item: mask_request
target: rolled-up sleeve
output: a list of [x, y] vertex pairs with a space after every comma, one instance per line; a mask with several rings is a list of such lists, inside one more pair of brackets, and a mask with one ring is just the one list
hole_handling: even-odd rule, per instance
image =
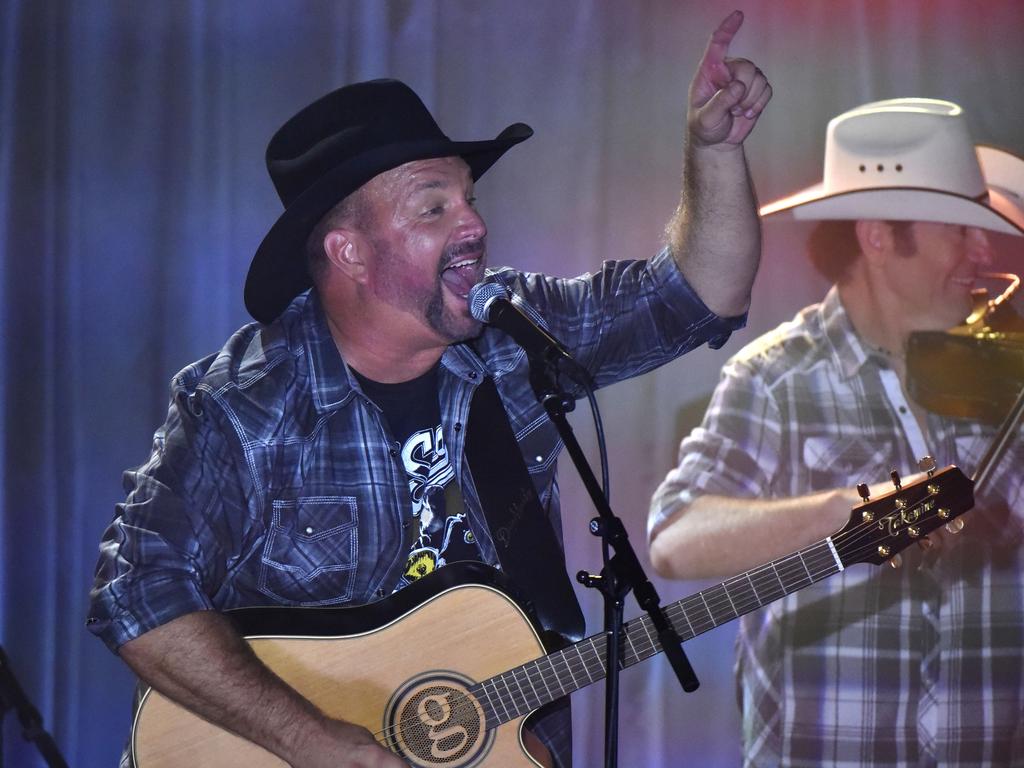
[[526, 303], [520, 307], [549, 330], [591, 374], [599, 387], [647, 372], [705, 343], [717, 348], [724, 344], [732, 332], [745, 326], [746, 315], [723, 319], [709, 310], [679, 270], [667, 247], [647, 261], [607, 261], [597, 272], [570, 279], [552, 278], [544, 275], [506, 270], [496, 274], [496, 278]]
[[225, 494], [225, 484], [238, 483], [234, 455], [212, 408], [203, 408], [201, 394], [179, 390], [173, 395], [166, 423], [155, 433], [153, 448], [147, 464], [124, 473], [126, 500], [116, 506], [115, 516], [102, 538], [87, 622], [88, 629], [115, 651], [123, 644], [186, 613], [214, 608], [213, 596], [226, 571], [225, 545], [240, 544], [241, 532], [236, 521], [245, 520], [244, 510], [226, 510], [227, 499], [245, 499], [244, 489]]
[[748, 498], [770, 496], [780, 461], [781, 434], [779, 408], [760, 377], [747, 366], [730, 361], [725, 367], [701, 425], [693, 430], [680, 444], [677, 467], [670, 471], [653, 496], [648, 521], [648, 536], [677, 511], [701, 495], [710, 494]]

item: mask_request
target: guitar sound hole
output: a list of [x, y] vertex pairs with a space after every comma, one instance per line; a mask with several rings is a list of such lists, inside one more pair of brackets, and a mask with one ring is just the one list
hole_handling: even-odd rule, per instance
[[467, 768], [478, 764], [489, 750], [493, 735], [486, 727], [485, 716], [478, 701], [467, 690], [468, 680], [462, 680], [449, 673], [442, 677], [434, 675], [411, 681], [393, 696], [385, 714], [385, 728], [390, 737], [394, 750], [420, 768]]

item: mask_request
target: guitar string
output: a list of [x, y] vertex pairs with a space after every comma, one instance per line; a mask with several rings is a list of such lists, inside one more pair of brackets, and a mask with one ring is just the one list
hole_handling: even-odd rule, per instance
[[[521, 709], [514, 705], [514, 701], [498, 691], [498, 681], [509, 687], [505, 678], [521, 671], [525, 674], [526, 681], [533, 687], [536, 693], [537, 686], [533, 684], [530, 673], [535, 670], [539, 676], [539, 680], [548, 692], [547, 701], [560, 697], [550, 695], [551, 687], [550, 682], [554, 682], [561, 695], [565, 695], [575, 688], [568, 690], [559, 681], [565, 678], [564, 673], [560, 673], [557, 668], [560, 660], [562, 666], [575, 681], [580, 678], [586, 677], [588, 683], [594, 681], [594, 677], [589, 670], [595, 660], [600, 662], [601, 669], [598, 677], [603, 677], [605, 658], [605, 645], [603, 641], [603, 635], [599, 634], [584, 640], [578, 645], [565, 650], [577, 649], [578, 654], [580, 646], [589, 646], [590, 662], [582, 658], [575, 663], [562, 651], [534, 661], [515, 669], [494, 677], [484, 683], [483, 690], [489, 701], [493, 698], [486, 688], [486, 683], [493, 680], [498, 703], [506, 710], [506, 714], [510, 711], [514, 713], [507, 721], [521, 714]], [[410, 716], [406, 719], [377, 733], [388, 736], [400, 731], [401, 728], [416, 722], [416, 716]], [[753, 577], [763, 582], [761, 592], [764, 593], [767, 581], [757, 573], [772, 570], [772, 565], [777, 567], [783, 561], [777, 561], [767, 566], [763, 566], [750, 573]], [[461, 705], [473, 705], [468, 696], [462, 695], [452, 705], [454, 710]], [[546, 672], [539, 663], [547, 658], [550, 669]], [[648, 647], [644, 646], [635, 654], [638, 659]], [[538, 705], [545, 703], [545, 697], [534, 695], [538, 700]], [[795, 560], [796, 556], [792, 556], [788, 559]], [[830, 554], [827, 561], [832, 562]], [[775, 579], [774, 574], [768, 578]], [[496, 708], [491, 706], [492, 712]], [[522, 689], [517, 680], [517, 685]]]
[[[727, 580], [717, 585], [678, 602], [665, 611], [670, 620], [682, 617], [691, 631], [688, 639], [723, 624], [723, 618], [728, 621], [837, 572], [839, 567], [826, 543], [820, 542], [804, 550]], [[854, 549], [849, 544], [863, 542], [865, 535], [873, 532], [876, 523], [861, 523], [850, 530], [836, 535], [832, 542], [845, 551]], [[647, 617], [641, 617], [633, 621], [641, 624], [649, 639], [637, 656], [646, 657], [660, 651], [659, 645], [650, 635], [653, 622]], [[700, 613], [707, 618], [694, 618], [687, 609], [692, 610], [702, 604], [706, 607]], [[874, 545], [873, 541], [868, 547], [862, 547], [862, 553], [870, 552]], [[791, 578], [794, 571], [799, 575], [796, 579]], [[910, 508], [915, 508], [925, 502], [919, 502]], [[788, 587], [783, 583], [784, 579], [790, 583]], [[727, 605], [731, 610], [725, 611]]]
[[[786, 568], [793, 568], [795, 562], [801, 561], [801, 567], [806, 566], [806, 575], [797, 580], [812, 583], [836, 572], [838, 567], [826, 543], [820, 542], [805, 550], [735, 577], [679, 602], [665, 612], [676, 618], [682, 616], [694, 636], [723, 623], [720, 615], [727, 604], [732, 608], [730, 620], [798, 589], [802, 586], [785, 590], [778, 575]], [[862, 523], [833, 537], [833, 544], [849, 558], [852, 554], [859, 558], [875, 550], [879, 521]], [[701, 613], [708, 618], [693, 620], [687, 611], [702, 604], [708, 608]], [[751, 586], [742, 585], [743, 596], [753, 595], [753, 601], [745, 601], [731, 591], [745, 581]], [[783, 586], [782, 594], [772, 594], [767, 598], [762, 598], [760, 588], [766, 587], [766, 581], [775, 592]], [[915, 511], [932, 499], [931, 495], [909, 506], [909, 511]], [[650, 634], [651, 623], [648, 617], [641, 617], [645, 633]], [[649, 655], [659, 650], [653, 641], [644, 650]], [[715, 614], [719, 614], [719, 621], [715, 620]]]
[[[530, 668], [535, 667], [540, 673], [542, 682], [544, 673], [539, 669], [542, 662], [547, 661], [554, 671], [554, 663], [549, 659], [563, 655], [570, 648], [537, 659], [472, 686], [467, 693], [460, 693], [447, 699], [451, 711], [455, 714], [475, 713], [477, 704], [484, 713], [485, 727], [487, 720], [499, 720], [507, 722], [528, 711], [532, 711], [547, 702], [552, 701], [570, 692], [560, 685], [561, 694], [552, 697], [550, 687], [545, 684], [547, 698], [539, 695], [529, 676]], [[520, 671], [526, 675], [526, 679], [534, 690], [537, 701], [536, 705], [528, 705], [528, 710], [523, 710], [518, 707], [512, 707], [513, 714], [509, 716], [510, 709], [506, 704], [513, 703], [513, 699], [497, 692], [497, 680], [503, 681], [507, 689], [511, 692], [511, 687], [503, 679]], [[393, 725], [389, 726], [374, 733], [378, 741], [390, 748], [389, 738], [418, 720], [420, 725], [427, 725], [426, 721], [419, 715], [407, 717]], [[491, 694], [486, 691], [487, 682], [493, 682], [498, 699], [505, 711], [505, 718], [501, 719], [492, 703]], [[480, 689], [485, 698], [473, 694], [474, 689]], [[526, 691], [516, 679], [517, 684], [526, 699]], [[556, 672], [555, 680], [559, 679]]]
[[[759, 567], [683, 599], [665, 611], [669, 619], [684, 617], [693, 637], [721, 625], [726, 603], [732, 609], [727, 621], [756, 609], [839, 571], [831, 551], [825, 542], [820, 542], [806, 549]], [[560, 651], [537, 659], [477, 684], [487, 698], [486, 702], [468, 692], [447, 699], [452, 713], [463, 714], [467, 709], [475, 713], [477, 701], [486, 718], [500, 719], [486, 688], [487, 682], [494, 682], [495, 691], [506, 715], [505, 722], [595, 681], [590, 671], [594, 660], [601, 663], [597, 679], [604, 678], [606, 645], [600, 633]], [[862, 523], [833, 537], [833, 545], [855, 556], [866, 554], [874, 549], [877, 536], [868, 535], [879, 530], [879, 521]], [[627, 626], [640, 624], [645, 636], [624, 636], [630, 647], [624, 647], [623, 666], [629, 666], [660, 651], [660, 645], [651, 634], [650, 618], [645, 616], [627, 622]], [[516, 676], [520, 671], [533, 691], [538, 703], [523, 710], [516, 704], [517, 696], [507, 696], [497, 691], [497, 680], [513, 693], [506, 678], [511, 676], [525, 701], [529, 697]], [[383, 745], [390, 746], [391, 736], [418, 719], [421, 725], [427, 724], [421, 716], [409, 716], [404, 720], [380, 730], [374, 734]], [[806, 572], [797, 581], [807, 580], [808, 585], [785, 587], [779, 572], [780, 567]], [[698, 621], [696, 630], [685, 607], [686, 602], [697, 603], [698, 599], [705, 605], [708, 619]], [[558, 681], [565, 677], [557, 671], [555, 659], [560, 658], [576, 686], [568, 689]], [[782, 590], [781, 594], [762, 599], [756, 580], [768, 595], [767, 585], [775, 581]], [[530, 676], [530, 670], [535, 670], [547, 693], [546, 697], [539, 694]], [[730, 593], [730, 583], [735, 585], [745, 580], [751, 585], [742, 587], [743, 598]], [[580, 647], [589, 645], [593, 660], [584, 660]], [[930, 500], [930, 496], [909, 506], [912, 512]], [[554, 682], [561, 691], [560, 696], [552, 696], [549, 682]], [[565, 655], [574, 649], [580, 658], [574, 663]], [[581, 686], [576, 679], [585, 675], [588, 681]], [[540, 666], [546, 660], [550, 668], [547, 674]]]
[[[515, 697], [509, 697], [498, 690], [500, 681], [511, 693], [511, 687], [506, 678], [512, 677], [521, 691], [525, 692], [515, 675], [523, 673], [532, 686], [530, 674], [531, 668], [539, 673], [541, 680], [550, 693], [549, 679], [553, 680], [564, 695], [581, 687], [576, 681], [585, 676], [588, 682], [594, 682], [595, 676], [588, 670], [594, 667], [594, 662], [599, 662], [600, 666], [596, 668], [598, 680], [604, 676], [606, 649], [603, 634], [598, 634], [562, 651], [529, 663], [491, 678], [479, 686], [487, 697], [487, 701], [477, 699], [486, 716], [488, 708], [498, 717], [491, 695], [486, 689], [487, 683], [492, 683], [498, 702], [506, 712], [506, 722], [547, 702], [539, 695], [536, 707], [527, 703], [528, 710], [524, 710], [517, 705]], [[656, 652], [656, 646], [652, 641], [634, 646], [633, 653], [627, 646], [624, 656], [628, 665], [644, 658], [647, 651]], [[449, 697], [452, 712], [465, 713], [467, 709], [475, 709], [471, 697], [461, 693], [456, 697]], [[402, 722], [378, 732], [386, 736], [400, 732], [401, 728], [415, 722], [417, 718], [411, 716]], [[559, 659], [574, 681], [575, 687], [568, 690], [558, 681], [566, 676], [557, 670]], [[566, 652], [575, 649], [580, 658], [577, 662], [573, 662]], [[828, 570], [822, 570], [812, 565], [816, 577], [827, 575]], [[548, 659], [549, 672], [545, 672], [539, 664]], [[829, 553], [826, 562], [834, 567], [834, 561]], [[770, 571], [772, 566], [762, 566], [758, 571]], [[585, 659], [582, 655], [586, 650], [591, 659]], [[771, 565], [777, 566], [783, 561], [777, 561]], [[553, 672], [553, 678], [546, 677]], [[798, 556], [790, 556], [789, 561]], [[547, 700], [558, 698], [549, 696]], [[385, 739], [382, 743], [391, 743]]]
[[[823, 541], [800, 553], [796, 553], [728, 580], [680, 602], [680, 610], [685, 610], [686, 603], [698, 603], [698, 596], [706, 598], [713, 592], [726, 594], [724, 601], [718, 594], [714, 608], [723, 609], [727, 602], [735, 604], [735, 600], [728, 590], [740, 583], [749, 575], [754, 594], [753, 609], [750, 602], [742, 603], [733, 613], [741, 615], [787, 594], [795, 589], [786, 590], [762, 600], [757, 586], [774, 581], [772, 577], [781, 567], [792, 567], [795, 560], [803, 560], [808, 566], [806, 575], [800, 579], [812, 583], [838, 570], [831, 552]], [[861, 523], [848, 531], [842, 531], [833, 538], [834, 545], [848, 555], [862, 556], [874, 550], [878, 521]], [[908, 507], [912, 511], [925, 504], [930, 499], [926, 498]], [[694, 637], [707, 629], [707, 619], [699, 623], [701, 629], [694, 632]], [[710, 615], [712, 627], [722, 623], [714, 621], [714, 615]], [[777, 592], [782, 585], [780, 579], [778, 584], [771, 588]], [[709, 602], [709, 614], [717, 613]], [[806, 555], [809, 550], [812, 559], [809, 563]], [[812, 577], [810, 573], [812, 567], [816, 570]], [[755, 578], [759, 580], [759, 584], [753, 584]], [[745, 593], [751, 591], [743, 587]]]
[[[772, 582], [777, 582], [779, 586], [771, 586], [771, 592], [782, 587], [784, 595], [794, 590], [792, 575], [785, 570], [804, 572], [795, 582], [807, 581], [812, 583], [836, 572], [839, 568], [826, 544], [820, 543], [800, 553], [796, 553], [729, 580], [698, 595], [706, 606], [710, 627], [707, 620], [698, 623], [697, 634], [722, 623], [721, 618], [715, 620], [716, 609], [720, 613], [728, 601], [734, 615], [741, 615], [776, 599], [782, 595], [762, 599], [761, 594], [769, 591], [764, 588]], [[864, 535], [875, 531], [877, 523], [861, 523], [849, 531], [838, 534], [833, 541], [845, 550], [852, 550], [850, 545], [864, 539]], [[650, 626], [643, 626], [648, 641], [637, 633], [634, 639], [627, 634], [626, 639], [632, 644], [634, 660], [640, 660], [650, 654], [658, 651], [658, 645], [650, 635]], [[581, 671], [586, 674], [589, 682], [593, 681], [588, 661], [582, 658], [575, 664], [566, 658], [562, 658], [575, 681], [578, 676], [572, 670]], [[743, 587], [743, 594], [753, 596], [753, 601], [740, 599], [730, 592], [730, 585], [733, 589], [746, 578], [751, 588]], [[668, 612], [677, 614], [682, 613], [686, 602], [697, 602], [697, 595], [681, 602]], [[603, 663], [604, 644], [598, 652], [591, 641], [591, 650], [595, 658]], [[507, 711], [509, 699], [499, 694], [499, 701]], [[508, 687], [505, 677], [517, 673], [519, 669], [497, 677]], [[629, 658], [630, 648], [625, 648], [626, 665], [636, 662]], [[513, 706], [514, 717], [522, 713], [518, 706]], [[521, 668], [526, 674], [527, 682], [531, 682], [528, 668]], [[791, 589], [786, 590], [782, 577], [786, 577]], [[863, 552], [869, 551], [874, 545], [873, 541]], [[924, 502], [919, 502], [910, 508], [915, 509]], [[755, 580], [759, 582], [762, 589], [758, 590]], [[521, 691], [525, 694], [525, 690], [519, 685]]]
[[[800, 553], [796, 553], [753, 570], [681, 601], [671, 608], [666, 613], [682, 614], [690, 624], [683, 605], [686, 601], [696, 602], [698, 595], [707, 607], [709, 626], [707, 620], [698, 623], [699, 629], [693, 632], [694, 636], [722, 624], [721, 617], [716, 623], [711, 606], [721, 610], [728, 601], [734, 615], [738, 616], [762, 606], [801, 587], [786, 591], [779, 574], [780, 567], [795, 567], [796, 561], [800, 561], [800, 568], [806, 572], [803, 578], [812, 583], [836, 572], [838, 568], [831, 553], [822, 542]], [[562, 652], [539, 659], [490, 679], [494, 681], [500, 680], [511, 694], [512, 690], [505, 678], [510, 675], [526, 699], [526, 692], [515, 675], [522, 670], [538, 701], [536, 707], [527, 703], [528, 712], [546, 702], [538, 694], [529, 674], [531, 666], [540, 673], [540, 680], [548, 691], [548, 701], [559, 697], [551, 697], [547, 678], [538, 664], [546, 658], [561, 658], [576, 687], [568, 691], [559, 682], [558, 687], [564, 695], [581, 687], [573, 670], [586, 674], [588, 684], [594, 681], [594, 676], [589, 673], [589, 662], [582, 658], [581, 646], [589, 643], [593, 656], [603, 665], [598, 677], [603, 677], [605, 643], [594, 643], [595, 638], [600, 639], [603, 635], [596, 635], [564, 650], [576, 650], [581, 657], [575, 665]], [[630, 649], [624, 648], [624, 666], [628, 666], [659, 651], [658, 644], [651, 635], [648, 616], [629, 623], [642, 623], [647, 639], [637, 651], [635, 638], [625, 637], [633, 647], [633, 658], [629, 659]], [[848, 531], [840, 532], [832, 542], [852, 552], [851, 541], [863, 540], [864, 535], [877, 529], [877, 522], [863, 523]], [[741, 602], [737, 605], [735, 597], [729, 593], [729, 584], [739, 582], [744, 579], [749, 581], [754, 598], [752, 602]], [[766, 587], [765, 582], [777, 581], [784, 591], [779, 595], [762, 600], [754, 582], [754, 577], [761, 581], [761, 586]], [[515, 700], [497, 692], [497, 682], [495, 691], [502, 706], [506, 711], [506, 722], [520, 715], [523, 711], [515, 704]], [[457, 712], [466, 707], [473, 709], [473, 698], [462, 693], [454, 703], [449, 699], [452, 710]], [[378, 732], [399, 731], [406, 723], [400, 723]], [[561, 678], [553, 663], [549, 662], [555, 683]], [[723, 592], [725, 599], [712, 597], [711, 591]], [[911, 506], [912, 511], [926, 502], [922, 501]], [[872, 551], [873, 541], [867, 548], [862, 547], [863, 552]], [[491, 696], [483, 685], [483, 691], [490, 703]], [[480, 705], [485, 711], [485, 720], [487, 716], [485, 703], [480, 700]], [[511, 710], [514, 714], [508, 718], [509, 704], [513, 704]], [[495, 720], [498, 714], [491, 705]], [[707, 597], [711, 597], [714, 603], [708, 603]], [[744, 593], [749, 591], [744, 586]], [[636, 633], [639, 640], [644, 640]]]
[[[806, 574], [797, 580], [812, 583], [834, 573], [839, 569], [831, 552], [824, 543], [820, 543], [800, 553], [796, 553], [742, 575], [730, 579], [717, 586], [679, 602], [665, 613], [677, 616], [682, 615], [692, 629], [690, 619], [685, 611], [686, 603], [699, 604], [698, 599], [707, 606], [708, 619], [698, 621], [693, 636], [721, 624], [722, 620], [715, 621], [714, 614], [722, 610], [728, 601], [734, 616], [741, 615], [793, 591], [792, 586], [787, 592], [780, 579], [787, 567], [799, 572], [802, 568]], [[860, 524], [850, 530], [837, 534], [832, 542], [849, 554], [863, 555], [873, 550], [877, 536], [868, 536], [875, 531], [878, 524], [874, 522]], [[651, 622], [647, 616], [639, 620], [649, 640], [636, 655], [638, 661], [642, 655], [658, 652], [657, 644], [651, 637]], [[729, 590], [747, 579], [752, 589], [743, 588], [744, 594], [753, 594], [753, 601], [738, 600]], [[783, 587], [782, 595], [773, 594], [768, 598], [761, 598], [766, 583], [778, 582], [778, 586], [771, 586], [772, 591]], [[927, 498], [910, 506], [910, 510], [915, 510], [930, 499]], [[871, 540], [868, 546], [864, 546], [865, 537]], [[854, 548], [861, 544], [859, 554]], [[644, 639], [636, 632], [638, 639]]]
[[[685, 599], [665, 611], [670, 618], [683, 618], [693, 637], [736, 617], [742, 615], [834, 573], [839, 570], [834, 557], [826, 542], [820, 542], [811, 547], [734, 577]], [[863, 523], [833, 536], [833, 544], [848, 556], [852, 554], [859, 557], [872, 551], [875, 546], [877, 521]], [[637, 620], [648, 637], [648, 642], [642, 651], [648, 655], [658, 650], [657, 645], [651, 637], [652, 622], [646, 617]], [[707, 618], [696, 618], [689, 613], [702, 604], [706, 609], [698, 613]], [[910, 510], [915, 510], [928, 501], [928, 497], [910, 506]], [[864, 546], [865, 537], [871, 540], [868, 546]], [[789, 583], [788, 588], [783, 582], [784, 577]], [[798, 578], [792, 579], [794, 570]]]
[[[557, 663], [559, 659], [574, 681], [586, 675], [588, 683], [594, 681], [594, 676], [589, 672], [589, 668], [594, 666], [594, 661], [599, 662], [598, 679], [604, 676], [606, 647], [603, 641], [603, 635], [599, 634], [586, 639], [576, 645], [555, 654], [535, 660], [523, 666], [494, 677], [487, 681], [481, 686], [487, 698], [487, 702], [478, 699], [486, 717], [491, 694], [486, 691], [486, 682], [501, 681], [510, 692], [511, 688], [505, 678], [511, 676], [525, 696], [526, 692], [516, 677], [517, 673], [522, 672], [535, 693], [536, 705], [531, 705], [527, 702], [529, 712], [543, 704], [560, 696], [550, 696], [551, 686], [547, 683], [553, 679], [563, 696], [580, 687], [577, 683], [576, 688], [568, 690], [558, 681], [565, 676], [557, 671]], [[525, 711], [515, 704], [515, 700], [498, 692], [498, 682], [493, 682], [498, 701], [506, 711], [506, 722], [522, 714]], [[475, 710], [472, 698], [464, 693], [448, 699], [453, 713], [464, 714], [466, 709]], [[635, 660], [629, 660], [627, 665], [643, 659], [651, 653], [657, 652], [657, 647], [653, 641], [641, 645], [632, 655]], [[381, 743], [390, 744], [388, 738], [416, 720], [413, 716], [404, 721], [377, 732], [385, 736]], [[801, 555], [796, 554], [754, 570], [762, 573], [776, 570], [786, 561], [796, 561]], [[548, 693], [547, 699], [537, 694], [537, 686], [533, 684], [530, 675], [531, 668], [539, 673], [540, 679]], [[814, 572], [815, 580], [828, 574], [829, 568], [821, 568], [813, 563], [809, 563]], [[828, 566], [836, 567], [830, 552], [818, 558]], [[565, 653], [574, 648], [581, 657], [575, 664]], [[553, 677], [549, 677], [539, 664], [547, 659]], [[582, 658], [581, 646], [589, 646], [590, 661]], [[753, 571], [750, 575], [760, 579], [764, 588], [766, 580]], [[492, 704], [493, 717], [497, 720], [498, 714]], [[630, 653], [627, 647], [625, 657], [629, 659]], [[774, 572], [768, 579], [775, 580]], [[755, 601], [755, 607], [762, 603]], [[804, 570], [804, 566], [800, 564], [800, 570]], [[694, 600], [697, 596], [692, 596], [689, 600]], [[712, 622], [712, 627], [718, 625]], [[510, 711], [514, 714], [507, 716]], [[421, 718], [419, 723], [424, 724]]]
[[[725, 593], [725, 601], [719, 597], [713, 607], [720, 610], [728, 603], [734, 608], [732, 618], [750, 611], [802, 587], [797, 587], [762, 600], [759, 591], [750, 579], [754, 595], [753, 608], [750, 602], [740, 602], [738, 606], [733, 595], [729, 593], [730, 584], [734, 586], [750, 576], [779, 571], [779, 565], [791, 566], [793, 560], [802, 559], [815, 570], [814, 576], [810, 574], [811, 568], [807, 568], [807, 575], [802, 579], [812, 583], [836, 572], [838, 568], [832, 555], [823, 541], [803, 551], [786, 557], [750, 572], [730, 579], [703, 592], [680, 601], [670, 611], [685, 618], [688, 626], [692, 626], [690, 618], [686, 612], [686, 603], [699, 603], [697, 598], [701, 597], [708, 607], [708, 618], [697, 622], [699, 629], [693, 631], [693, 637], [723, 622], [715, 622], [712, 606], [706, 599], [712, 592]], [[842, 531], [833, 538], [833, 543], [846, 554], [860, 557], [874, 550], [878, 537], [873, 535], [878, 529], [879, 521], [863, 522], [848, 531]], [[930, 501], [930, 496], [909, 506], [909, 510], [913, 511]], [[815, 562], [807, 562], [808, 549]], [[744, 587], [744, 594], [752, 591]], [[778, 591], [781, 582], [773, 588]], [[772, 582], [770, 575], [767, 580]]]
[[[573, 671], [585, 670], [589, 682], [593, 682], [593, 677], [587, 669], [594, 660], [600, 662], [599, 677], [603, 677], [605, 665], [605, 654], [606, 648], [603, 642], [595, 645], [591, 640], [590, 645], [591, 662], [581, 658], [579, 663], [573, 663], [567, 657], [562, 659], [574, 681], [583, 674], [577, 674]], [[624, 648], [625, 667], [631, 665], [660, 651], [658, 645], [649, 635], [649, 628], [645, 627], [648, 637], [647, 642], [631, 642], [632, 647], [632, 654], [630, 648]], [[471, 714], [475, 716], [475, 709], [472, 698], [464, 693], [448, 699], [451, 710], [457, 718], [464, 714]], [[827, 566], [823, 569], [811, 563], [811, 567], [806, 572], [813, 575], [809, 576], [813, 582], [836, 571], [834, 561], [829, 555], [818, 558]], [[523, 710], [517, 705], [515, 701], [498, 692], [498, 687], [495, 681], [494, 686], [499, 702], [506, 711], [506, 722], [522, 714]], [[527, 682], [531, 682], [529, 676], [529, 668], [506, 673], [495, 678], [502, 681], [511, 693], [511, 688], [505, 678], [511, 675], [522, 692], [526, 693], [515, 676], [520, 671], [525, 673]], [[709, 627], [706, 621], [699, 625], [698, 634], [723, 623], [709, 616], [711, 620]], [[484, 688], [488, 701], [479, 700], [481, 708], [485, 710], [485, 721], [487, 715], [486, 711], [489, 707], [496, 716], [493, 705], [489, 706], [491, 697]], [[535, 693], [536, 704], [532, 705], [527, 701], [527, 711], [531, 711], [545, 702]], [[750, 609], [750, 603], [746, 603], [734, 608], [738, 616]], [[753, 607], [759, 607], [767, 602], [754, 595]], [[391, 728], [387, 735], [391, 735], [409, 723], [405, 722]], [[554, 681], [560, 678], [552, 663], [552, 672], [555, 672]], [[543, 670], [538, 668], [542, 682], [545, 678]], [[391, 740], [381, 740], [387, 746], [391, 747]], [[563, 695], [572, 691], [564, 691], [564, 687], [559, 684], [559, 688], [563, 689]], [[719, 604], [724, 606], [725, 602], [720, 600]], [[512, 713], [511, 717], [507, 716], [510, 710]], [[584, 645], [588, 645], [587, 641], [583, 641]], [[676, 609], [673, 613], [680, 613]]]
[[[567, 653], [574, 650], [580, 653], [579, 648], [587, 644], [594, 645], [593, 638], [587, 638], [565, 649], [533, 660], [521, 666], [492, 677], [471, 687], [468, 694], [460, 692], [457, 696], [449, 696], [448, 701], [452, 712], [456, 714], [475, 714], [477, 703], [484, 714], [485, 726], [487, 720], [507, 722], [540, 706], [568, 694], [582, 686], [568, 689], [557, 681], [565, 678], [557, 670], [559, 658], [563, 667], [574, 679], [573, 670], [580, 670], [568, 658]], [[379, 742], [390, 748], [396, 734], [412, 724], [427, 725], [422, 715], [411, 715], [374, 733]], [[516, 704], [516, 697], [500, 693], [498, 686], [499, 680], [512, 695], [512, 688], [507, 681], [510, 676], [523, 694], [522, 698], [526, 705], [526, 710]], [[503, 718], [494, 705], [494, 698], [487, 690], [487, 683], [493, 684], [497, 701], [506, 712]], [[530, 704], [528, 695], [519, 678], [520, 673], [534, 692], [535, 704]], [[553, 695], [549, 681], [556, 682], [560, 693]], [[534, 683], [534, 679], [543, 684], [545, 693], [541, 693]], [[477, 688], [483, 693], [483, 697], [472, 694]], [[595, 681], [594, 677], [588, 674], [588, 684]], [[550, 669], [547, 674], [542, 667], [546, 663]], [[537, 678], [531, 676], [531, 671], [536, 672]], [[594, 656], [599, 655], [592, 649]]]

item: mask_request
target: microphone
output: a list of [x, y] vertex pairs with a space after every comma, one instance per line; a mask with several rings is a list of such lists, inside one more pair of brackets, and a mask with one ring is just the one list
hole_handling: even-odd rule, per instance
[[529, 359], [537, 359], [547, 363], [557, 363], [564, 360], [572, 362], [573, 368], [579, 367], [563, 345], [540, 326], [509, 299], [509, 293], [505, 287], [495, 282], [477, 283], [469, 292], [469, 304], [470, 314], [479, 321], [503, 331], [525, 350]]

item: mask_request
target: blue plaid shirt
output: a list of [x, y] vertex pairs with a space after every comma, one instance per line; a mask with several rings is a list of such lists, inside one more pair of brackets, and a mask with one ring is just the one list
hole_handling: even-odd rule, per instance
[[[112, 649], [188, 612], [265, 604], [308, 605], [362, 604], [390, 594], [398, 582], [415, 532], [408, 483], [397, 446], [377, 408], [360, 390], [334, 345], [315, 291], [299, 296], [278, 320], [268, 325], [249, 324], [234, 334], [221, 351], [189, 366], [173, 378], [167, 422], [156, 432], [149, 461], [124, 475], [127, 497], [103, 537], [88, 621], [88, 627]], [[597, 274], [562, 280], [505, 269], [490, 275], [510, 288], [589, 371], [600, 386], [646, 372], [706, 342], [719, 347], [746, 318], [722, 319], [711, 313], [679, 273], [668, 251], [662, 251], [652, 261], [607, 262]], [[541, 500], [559, 531], [556, 459], [562, 442], [530, 387], [525, 353], [503, 333], [488, 327], [474, 343], [449, 346], [442, 359], [438, 384], [443, 430], [469, 516], [484, 559], [495, 563], [494, 552], [464, 455], [465, 425], [475, 387], [486, 376], [493, 376]]]

